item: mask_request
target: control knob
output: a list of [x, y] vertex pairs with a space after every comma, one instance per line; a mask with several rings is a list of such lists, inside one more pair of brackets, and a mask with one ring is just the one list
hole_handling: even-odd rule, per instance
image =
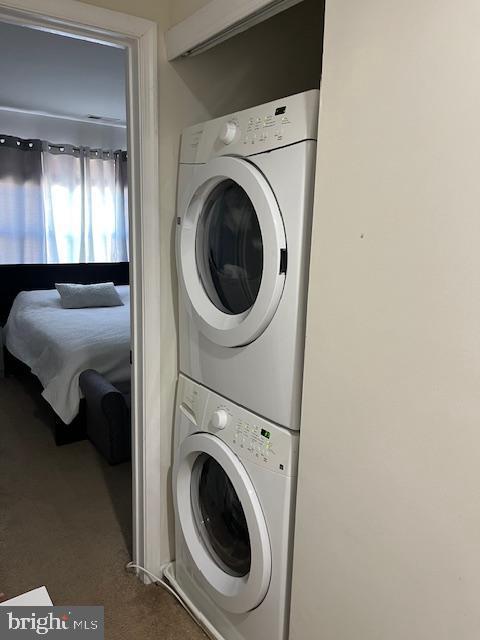
[[210, 424], [213, 428], [218, 429], [224, 429], [228, 422], [228, 412], [223, 409], [217, 409], [212, 415], [210, 420]]
[[233, 142], [237, 134], [238, 126], [235, 122], [229, 121], [222, 126], [219, 135], [219, 140], [226, 145], [227, 145]]

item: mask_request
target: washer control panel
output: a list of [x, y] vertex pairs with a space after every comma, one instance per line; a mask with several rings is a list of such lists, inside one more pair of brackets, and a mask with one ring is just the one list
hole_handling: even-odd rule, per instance
[[[288, 476], [297, 476], [299, 434], [271, 423], [185, 377], [180, 374], [177, 395], [177, 405], [190, 424], [190, 432], [203, 431], [211, 433], [222, 439], [236, 454], [241, 460], [248, 460], [273, 472]], [[180, 429], [177, 423], [176, 430]]]
[[259, 459], [265, 463], [277, 455], [277, 440], [274, 436], [273, 432], [254, 423], [250, 423], [245, 420], [240, 418], [237, 422], [233, 439], [233, 444], [237, 444], [240, 450], [245, 449]]
[[239, 133], [239, 129], [238, 122], [234, 120], [231, 120], [224, 123], [221, 127], [220, 132], [218, 138], [220, 142], [226, 145], [231, 144]]
[[255, 108], [245, 110], [185, 129], [182, 135], [180, 163], [204, 163], [213, 157], [227, 154], [231, 155], [248, 156], [306, 140], [316, 140], [319, 100], [319, 90], [313, 90], [268, 103]]
[[223, 407], [219, 407], [214, 411], [210, 417], [209, 424], [213, 429], [224, 429], [228, 424], [231, 416], [227, 410]]
[[[292, 121], [284, 110], [287, 107], [277, 107], [275, 111], [262, 116], [251, 116], [245, 124], [245, 126], [242, 137], [242, 141], [244, 145], [253, 145], [270, 141], [279, 142], [283, 140], [284, 136], [289, 137], [288, 132], [289, 125], [292, 125]], [[282, 115], [277, 114], [279, 110]]]

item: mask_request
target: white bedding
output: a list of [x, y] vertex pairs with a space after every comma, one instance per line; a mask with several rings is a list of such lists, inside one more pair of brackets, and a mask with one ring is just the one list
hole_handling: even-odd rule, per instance
[[20, 292], [14, 302], [4, 332], [5, 342], [8, 349], [15, 357], [27, 364], [43, 385], [44, 389], [42, 394], [65, 424], [69, 424], [78, 413], [81, 394], [78, 381], [80, 373], [92, 367], [113, 383], [130, 379], [130, 310], [128, 286], [117, 286], [118, 292], [125, 306], [103, 308], [63, 309], [60, 303], [60, 296], [56, 290]]

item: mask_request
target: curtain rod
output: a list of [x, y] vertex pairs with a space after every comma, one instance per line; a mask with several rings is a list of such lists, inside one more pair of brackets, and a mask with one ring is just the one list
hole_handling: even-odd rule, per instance
[[39, 139], [25, 139], [7, 134], [0, 134], [0, 146], [5, 145], [13, 148], [17, 147], [23, 150], [34, 150], [51, 151], [53, 150], [70, 153], [79, 153], [83, 150], [95, 155], [100, 156], [100, 154], [109, 156], [123, 154], [127, 155], [127, 151], [121, 149], [113, 150], [105, 150], [99, 147], [78, 146], [66, 143], [52, 143], [48, 141], [44, 141]]
[[90, 151], [98, 154], [99, 152], [104, 153], [126, 153], [126, 151], [121, 149], [113, 150], [104, 150], [99, 147], [78, 146], [69, 144], [51, 143], [47, 141], [40, 141], [45, 145], [47, 145], [49, 149], [58, 149], [61, 151], [68, 147], [74, 151], [79, 151], [83, 149], [89, 149]]

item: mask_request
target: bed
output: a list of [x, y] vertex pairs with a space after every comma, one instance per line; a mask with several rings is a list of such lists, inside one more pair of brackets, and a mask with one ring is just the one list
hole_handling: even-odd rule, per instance
[[[0, 265], [0, 324], [4, 327], [2, 333], [5, 334], [5, 326], [15, 300], [20, 292], [52, 290], [57, 282], [68, 282], [86, 284], [102, 282], [113, 282], [116, 286], [129, 285], [129, 262], [120, 263], [86, 263], [64, 264], [36, 264]], [[40, 398], [42, 407], [48, 410], [43, 414], [48, 423], [52, 428], [57, 445], [67, 444], [86, 437], [85, 426], [83, 418], [84, 400], [80, 400], [80, 414], [71, 422], [67, 424], [62, 420], [46, 401]], [[30, 392], [40, 393], [44, 390], [38, 378], [30, 372], [29, 366], [10, 353], [9, 349], [4, 344], [5, 368], [7, 373], [14, 374], [22, 379]], [[123, 354], [123, 367], [125, 362], [125, 349]], [[129, 358], [129, 346], [126, 357]], [[11, 348], [16, 349], [12, 343]], [[129, 379], [129, 373], [125, 379]]]
[[130, 379], [130, 318], [129, 285], [116, 286], [124, 306], [99, 308], [65, 309], [60, 305], [60, 296], [56, 290], [19, 292], [13, 304], [4, 330], [4, 340], [7, 350], [16, 358], [27, 365], [43, 386], [42, 395], [65, 425], [69, 425], [78, 414], [81, 396], [78, 378], [83, 371], [90, 368], [96, 370], [113, 383]]

